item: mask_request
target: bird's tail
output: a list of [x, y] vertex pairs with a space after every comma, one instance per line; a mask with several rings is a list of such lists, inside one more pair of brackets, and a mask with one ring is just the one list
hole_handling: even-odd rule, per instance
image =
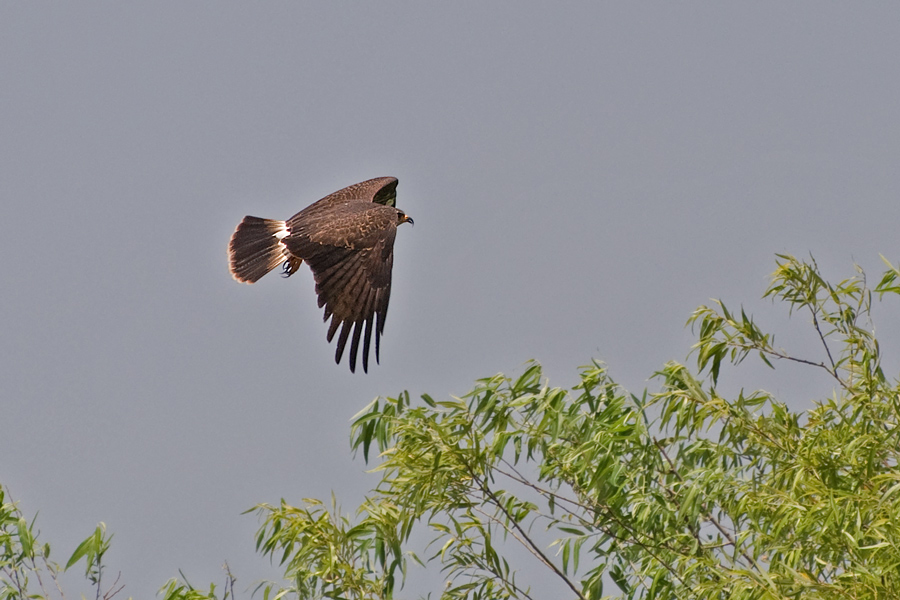
[[229, 267], [233, 278], [240, 282], [251, 283], [255, 282], [290, 257], [282, 240], [290, 233], [284, 221], [264, 219], [247, 215], [237, 227], [229, 242]]

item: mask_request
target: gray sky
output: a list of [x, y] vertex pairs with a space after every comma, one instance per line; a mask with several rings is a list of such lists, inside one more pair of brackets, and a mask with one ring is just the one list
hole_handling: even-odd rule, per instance
[[[181, 567], [194, 583], [221, 582], [221, 564], [228, 559], [242, 590], [273, 571], [252, 549], [256, 518], [239, 514], [256, 503], [338, 495], [348, 511], [375, 481], [349, 453], [348, 420], [375, 396], [402, 391], [443, 396], [468, 392], [474, 379], [501, 371], [514, 373], [530, 358], [541, 360], [553, 384], [573, 384], [577, 366], [596, 358], [608, 362], [614, 377], [636, 392], [665, 360], [684, 360], [692, 339], [682, 325], [695, 307], [715, 296], [764, 316], [764, 325], [805, 332], [760, 298], [777, 253], [814, 254], [833, 278], [850, 277], [854, 260], [877, 275], [882, 253], [896, 262], [900, 165], [900, 5], [816, 3], [557, 3], [268, 2], [0, 3], [0, 249], [6, 271], [0, 301], [0, 479], [38, 520], [61, 562], [100, 520], [115, 533], [109, 570], [122, 572], [126, 595], [147, 599]], [[384, 174], [399, 177], [398, 203], [417, 223], [398, 232], [391, 304], [379, 365], [365, 375], [334, 364], [308, 269], [285, 281], [272, 274], [253, 286], [236, 284], [227, 273], [225, 244], [244, 214], [283, 219], [344, 185]], [[880, 333], [899, 333], [895, 302], [879, 321]], [[789, 401], [808, 402], [808, 389], [784, 384]]]

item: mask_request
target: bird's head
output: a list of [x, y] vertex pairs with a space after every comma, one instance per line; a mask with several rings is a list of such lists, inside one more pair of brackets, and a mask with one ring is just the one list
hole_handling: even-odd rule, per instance
[[414, 226], [414, 220], [403, 212], [404, 211], [397, 210], [398, 214], [398, 225], [399, 225], [407, 222]]

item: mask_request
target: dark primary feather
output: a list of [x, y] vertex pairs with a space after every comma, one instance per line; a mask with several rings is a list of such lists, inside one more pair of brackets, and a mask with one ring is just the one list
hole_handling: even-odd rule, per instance
[[319, 306], [324, 308], [324, 320], [331, 318], [327, 337], [330, 342], [337, 334], [335, 360], [339, 363], [350, 340], [349, 360], [351, 371], [355, 370], [361, 340], [363, 368], [366, 372], [373, 328], [375, 333], [376, 361], [380, 360], [380, 338], [383, 331], [390, 291], [394, 241], [398, 219], [398, 211], [391, 207], [353, 200], [333, 203], [326, 209], [300, 213], [287, 222], [291, 234], [283, 240], [290, 254], [302, 258], [310, 267], [314, 275]]

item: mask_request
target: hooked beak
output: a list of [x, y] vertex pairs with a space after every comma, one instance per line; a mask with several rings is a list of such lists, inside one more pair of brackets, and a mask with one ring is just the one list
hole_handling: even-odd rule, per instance
[[403, 222], [407, 222], [414, 226], [414, 220], [410, 217], [408, 215], [404, 215], [404, 219]]

